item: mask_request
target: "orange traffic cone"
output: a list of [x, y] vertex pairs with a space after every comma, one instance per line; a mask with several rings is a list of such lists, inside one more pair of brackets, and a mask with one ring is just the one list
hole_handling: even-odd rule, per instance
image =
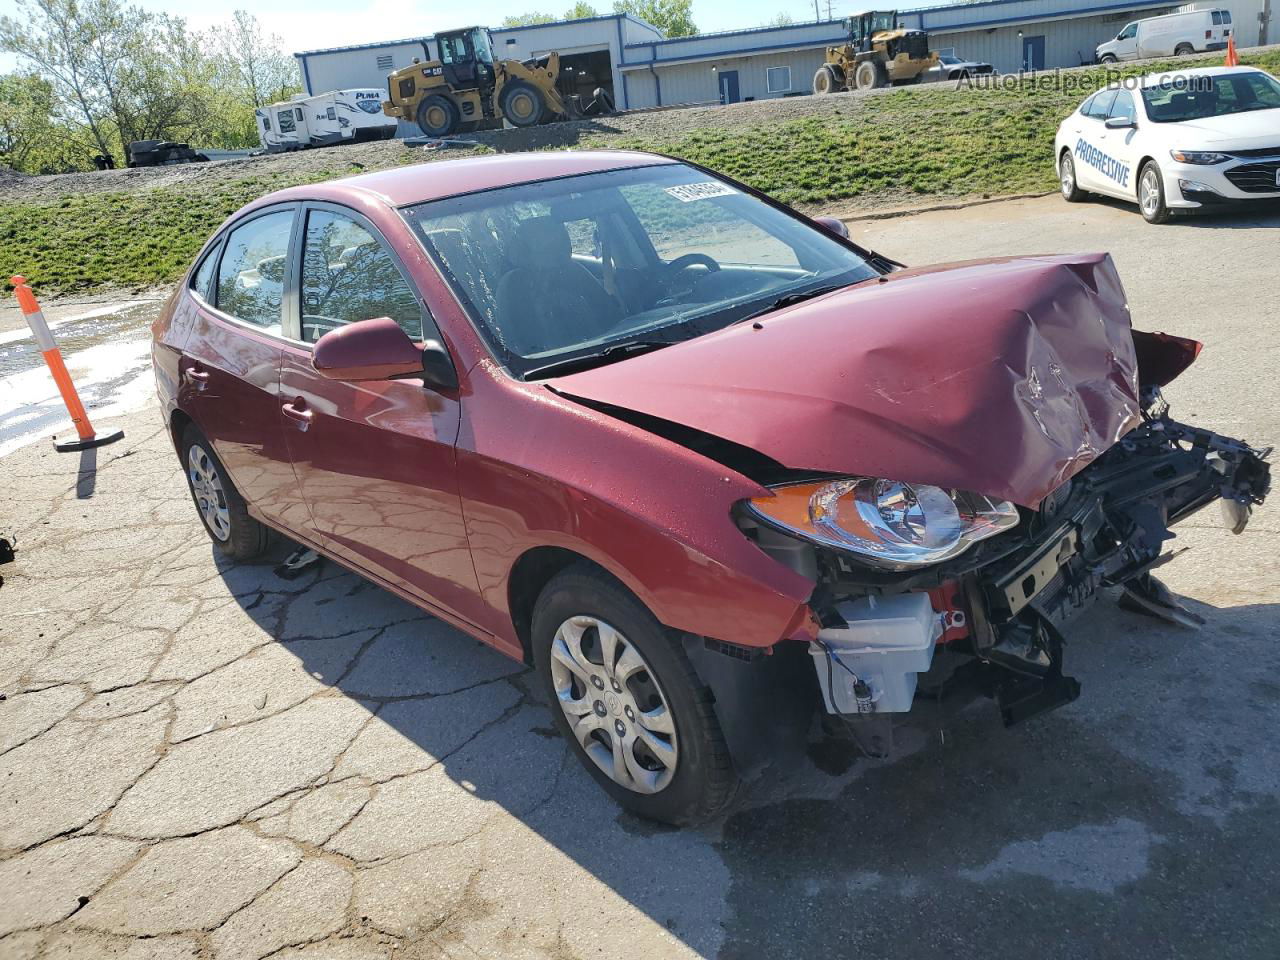
[[54, 446], [60, 452], [72, 452], [109, 444], [123, 438], [123, 429], [99, 436], [95, 433], [68, 372], [62, 357], [32, 290], [23, 276], [12, 276], [11, 280], [17, 300], [53, 377], [77, 431], [78, 439], [58, 442], [55, 437]]
[[1228, 36], [1227, 50], [1224, 65], [1228, 67], [1234, 67], [1239, 66], [1239, 59], [1237, 53], [1233, 34]]

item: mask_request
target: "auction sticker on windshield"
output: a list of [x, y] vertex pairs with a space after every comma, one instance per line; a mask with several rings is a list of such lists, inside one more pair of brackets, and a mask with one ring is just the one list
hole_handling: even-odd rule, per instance
[[666, 193], [683, 202], [687, 202], [714, 197], [732, 195], [736, 192], [726, 184], [713, 181], [707, 181], [673, 186], [665, 189]]

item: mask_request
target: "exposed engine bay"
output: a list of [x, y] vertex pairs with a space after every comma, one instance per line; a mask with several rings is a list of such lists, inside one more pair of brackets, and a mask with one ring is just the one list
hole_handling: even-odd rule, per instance
[[[879, 572], [821, 545], [798, 548], [795, 539], [761, 524], [752, 531], [760, 547], [780, 560], [814, 575], [818, 586], [810, 603], [820, 627], [809, 647], [828, 713], [861, 720], [910, 709], [919, 676], [994, 699], [1007, 726], [1075, 700], [1081, 684], [1064, 671], [1065, 630], [1071, 620], [1110, 587], [1121, 587], [1123, 606], [1190, 627], [1199, 621], [1151, 573], [1176, 555], [1164, 550], [1174, 525], [1218, 500], [1228, 529], [1242, 533], [1253, 506], [1261, 504], [1269, 489], [1268, 450], [1254, 450], [1245, 443], [1172, 420], [1157, 387], [1144, 388], [1145, 420], [1089, 466], [1047, 496], [1036, 509], [1018, 508], [1022, 518], [1015, 528], [977, 544], [958, 558], [914, 573]], [[936, 648], [963, 655], [942, 678], [930, 674]]]

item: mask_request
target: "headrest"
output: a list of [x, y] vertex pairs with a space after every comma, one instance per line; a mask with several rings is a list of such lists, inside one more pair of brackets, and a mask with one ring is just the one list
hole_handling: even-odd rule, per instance
[[572, 254], [570, 237], [563, 223], [548, 216], [540, 216], [521, 221], [516, 228], [513, 244], [508, 245], [508, 255], [515, 264], [522, 267], [537, 269], [561, 266], [571, 259]]

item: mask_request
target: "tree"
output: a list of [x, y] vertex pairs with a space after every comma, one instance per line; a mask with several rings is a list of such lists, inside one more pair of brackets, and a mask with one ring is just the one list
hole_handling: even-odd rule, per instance
[[699, 30], [692, 20], [691, 9], [692, 0], [615, 0], [614, 11], [620, 13], [628, 13], [657, 27], [668, 37], [693, 36], [699, 34]]
[[550, 14], [532, 12], [512, 16], [508, 16], [503, 19], [502, 26], [506, 28], [544, 24], [556, 22], [556, 18]]
[[244, 10], [236, 10], [227, 29], [210, 31], [208, 36], [225, 78], [235, 84], [243, 101], [255, 108], [286, 99], [301, 90], [295, 60], [283, 52], [283, 42], [278, 35], [265, 36], [256, 17]]
[[785, 12], [778, 12], [765, 26], [778, 27], [793, 25], [795, 21], [791, 15]]
[[75, 169], [79, 166], [86, 151], [84, 143], [76, 140], [73, 132], [52, 120], [56, 105], [52, 84], [39, 74], [16, 71], [6, 75], [0, 75], [0, 167], [7, 166], [24, 172], [41, 174], [63, 172]]
[[565, 13], [564, 20], [585, 19], [598, 17], [599, 13], [594, 7], [582, 0], [579, 0]]

